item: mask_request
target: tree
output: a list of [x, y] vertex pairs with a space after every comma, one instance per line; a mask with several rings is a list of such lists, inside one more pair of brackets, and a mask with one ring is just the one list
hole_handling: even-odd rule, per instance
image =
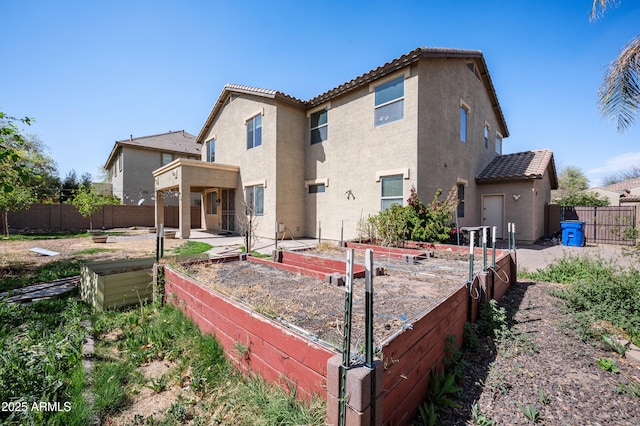
[[[4, 167], [0, 176], [0, 190], [3, 192], [10, 192], [14, 190], [14, 186], [17, 180], [25, 182], [37, 175], [25, 165], [18, 149], [25, 143], [25, 139], [21, 131], [15, 123], [17, 121], [27, 125], [31, 124], [32, 119], [27, 117], [20, 119], [6, 115], [0, 110], [0, 167]], [[7, 172], [12, 170], [16, 175]]]
[[57, 166], [52, 157], [45, 153], [47, 148], [37, 135], [27, 135], [24, 140], [24, 144], [18, 148], [18, 152], [24, 163], [35, 175], [30, 176], [24, 184], [33, 190], [36, 201], [43, 202], [54, 202], [58, 200], [61, 183], [58, 173]]
[[113, 204], [119, 204], [119, 200], [113, 196], [100, 194], [94, 190], [93, 186], [89, 185], [84, 185], [74, 193], [74, 197], [72, 203], [84, 218], [89, 218], [90, 222], [90, 230], [93, 231], [91, 216], [101, 210], [104, 205]]
[[[623, 48], [618, 57], [609, 64], [598, 92], [598, 105], [602, 115], [616, 121], [616, 128], [619, 133], [623, 132], [634, 123], [640, 104], [640, 35], [631, 39]], [[598, 19], [606, 10], [609, 5], [616, 6], [619, 0], [593, 0], [590, 17], [592, 21]]]
[[[3, 235], [7, 236], [9, 232], [8, 213], [27, 209], [35, 200], [35, 196], [33, 190], [27, 186], [23, 185], [15, 185], [11, 191], [0, 191], [0, 211], [2, 215]], [[17, 178], [17, 172], [9, 174]]]
[[557, 203], [563, 206], [581, 206], [600, 207], [609, 206], [609, 200], [605, 198], [601, 198], [598, 194], [585, 191], [581, 191], [583, 192], [574, 193], [560, 199]]
[[631, 169], [610, 175], [603, 178], [603, 186], [606, 186], [625, 181], [625, 180], [632, 179], [640, 177], [640, 167], [634, 165]]
[[567, 166], [560, 174], [558, 178], [559, 191], [564, 195], [569, 194], [573, 194], [588, 188], [589, 181], [579, 167]]

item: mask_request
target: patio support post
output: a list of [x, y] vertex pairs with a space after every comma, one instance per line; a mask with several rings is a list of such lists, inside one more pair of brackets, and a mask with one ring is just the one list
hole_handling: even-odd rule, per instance
[[179, 188], [179, 219], [180, 237], [187, 240], [190, 236], [191, 219], [190, 202], [190, 188], [181, 180]]

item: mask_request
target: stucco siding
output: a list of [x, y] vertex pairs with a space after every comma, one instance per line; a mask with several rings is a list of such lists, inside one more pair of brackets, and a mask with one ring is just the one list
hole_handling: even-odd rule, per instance
[[381, 187], [376, 175], [385, 175], [389, 172], [406, 171], [403, 183], [403, 199], [408, 198], [411, 187], [416, 181], [416, 150], [417, 130], [415, 124], [417, 117], [417, 78], [408, 67], [389, 78], [405, 75], [403, 119], [375, 127], [375, 97], [374, 88], [379, 82], [334, 99], [328, 105], [328, 140], [310, 146], [307, 118], [305, 181], [327, 180], [326, 193], [306, 194], [307, 224], [307, 236], [318, 236], [318, 223], [322, 223], [322, 238], [338, 239], [344, 222], [344, 238], [356, 237], [358, 220], [377, 213], [381, 207]]
[[[482, 82], [467, 65], [468, 60], [452, 58], [448, 59], [424, 59], [419, 62], [420, 97], [418, 122], [418, 195], [426, 202], [431, 201], [437, 190], [442, 189], [442, 200], [447, 195], [449, 190], [459, 182], [465, 182], [465, 217], [460, 219], [460, 225], [472, 226], [481, 224], [481, 198], [475, 183], [475, 178], [482, 169], [488, 165], [495, 156], [495, 139], [498, 123], [486, 86]], [[460, 140], [460, 111], [461, 101], [469, 108], [466, 144]], [[484, 145], [484, 131], [485, 123], [489, 124], [489, 143], [486, 149]]]

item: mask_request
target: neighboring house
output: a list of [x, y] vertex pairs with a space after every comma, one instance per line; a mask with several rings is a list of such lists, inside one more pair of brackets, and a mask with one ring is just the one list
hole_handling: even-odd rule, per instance
[[[154, 171], [157, 194], [170, 190], [180, 193], [197, 192], [203, 196], [202, 222], [209, 231], [242, 233], [247, 227], [247, 204], [252, 204], [254, 233], [261, 236], [295, 237], [356, 238], [359, 222], [394, 203], [405, 204], [413, 186], [423, 201], [430, 202], [438, 189], [443, 191], [443, 199], [451, 188], [458, 187], [458, 222], [460, 226], [495, 225], [499, 230], [498, 238], [505, 238], [509, 220], [523, 225], [518, 238], [530, 242], [541, 236], [538, 221], [544, 219], [544, 203], [549, 201], [548, 189], [557, 185], [552, 159], [541, 177], [524, 174], [511, 182], [483, 172], [502, 153], [503, 139], [510, 135], [481, 51], [433, 48], [419, 48], [307, 101], [303, 101], [280, 92], [237, 85], [225, 85], [196, 140], [202, 147], [202, 161], [179, 160]], [[181, 213], [181, 237], [189, 237], [189, 215]], [[162, 197], [157, 196], [156, 223], [163, 223]], [[524, 181], [534, 189], [516, 201], [511, 194], [522, 194]], [[188, 211], [185, 196], [180, 211]]]
[[[122, 204], [155, 205], [153, 171], [180, 158], [199, 159], [201, 155], [195, 136], [183, 130], [154, 135], [126, 139], [115, 142], [107, 161], [104, 166], [108, 173], [114, 196], [119, 198]], [[166, 191], [164, 205], [176, 205], [178, 201], [178, 195]], [[201, 197], [194, 197], [197, 201]]]
[[597, 194], [601, 198], [605, 198], [609, 200], [609, 206], [616, 206], [627, 205], [630, 203], [637, 203], [640, 198], [640, 178], [632, 178], [613, 184], [601, 187], [593, 187], [586, 190], [590, 193]]

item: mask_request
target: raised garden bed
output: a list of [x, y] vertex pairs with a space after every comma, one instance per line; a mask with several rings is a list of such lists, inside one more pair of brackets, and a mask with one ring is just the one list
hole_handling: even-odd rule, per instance
[[[261, 374], [277, 379], [282, 375], [301, 387], [305, 395], [326, 387], [316, 374], [326, 374], [326, 366], [318, 367], [317, 362], [340, 351], [343, 339], [344, 301], [344, 287], [331, 284], [322, 279], [286, 270], [286, 264], [243, 261], [223, 263], [212, 260], [182, 266], [178, 275], [169, 270], [166, 284], [167, 300], [181, 307], [207, 331], [222, 336], [223, 344], [232, 357], [239, 345], [246, 348], [249, 357], [240, 357], [239, 363], [252, 369], [251, 362]], [[384, 422], [402, 423], [402, 419], [411, 418], [426, 395], [429, 372], [442, 363], [447, 337], [453, 335], [461, 346], [464, 323], [477, 312], [478, 299], [469, 299], [469, 293], [478, 295], [479, 277], [474, 278], [474, 290], [470, 292], [468, 286], [468, 256], [446, 249], [423, 257], [404, 252], [401, 257], [374, 255], [374, 268], [382, 267], [387, 273], [374, 278], [374, 343], [384, 367]], [[357, 357], [364, 349], [364, 279], [354, 279], [351, 352]], [[302, 354], [301, 358], [311, 358], [313, 385], [301, 374], [297, 374], [287, 360], [297, 358], [299, 349], [292, 350], [284, 337], [292, 333], [306, 339], [308, 348], [315, 347], [314, 356]], [[347, 258], [343, 249], [306, 253], [311, 266]], [[495, 265], [505, 277], [513, 277], [512, 257], [501, 253]], [[299, 267], [306, 267], [303, 257], [295, 259]], [[476, 265], [476, 272], [482, 271], [482, 265]], [[364, 251], [355, 253], [357, 260]], [[501, 287], [508, 288], [508, 279]], [[264, 332], [266, 328], [280, 331]], [[299, 359], [293, 365], [306, 362]], [[319, 263], [317, 256], [326, 259]]]
[[80, 294], [83, 300], [98, 310], [115, 309], [146, 302], [152, 298], [153, 291], [152, 280], [152, 270], [155, 259], [151, 258], [143, 258], [101, 262], [94, 262], [83, 265], [81, 269]]

